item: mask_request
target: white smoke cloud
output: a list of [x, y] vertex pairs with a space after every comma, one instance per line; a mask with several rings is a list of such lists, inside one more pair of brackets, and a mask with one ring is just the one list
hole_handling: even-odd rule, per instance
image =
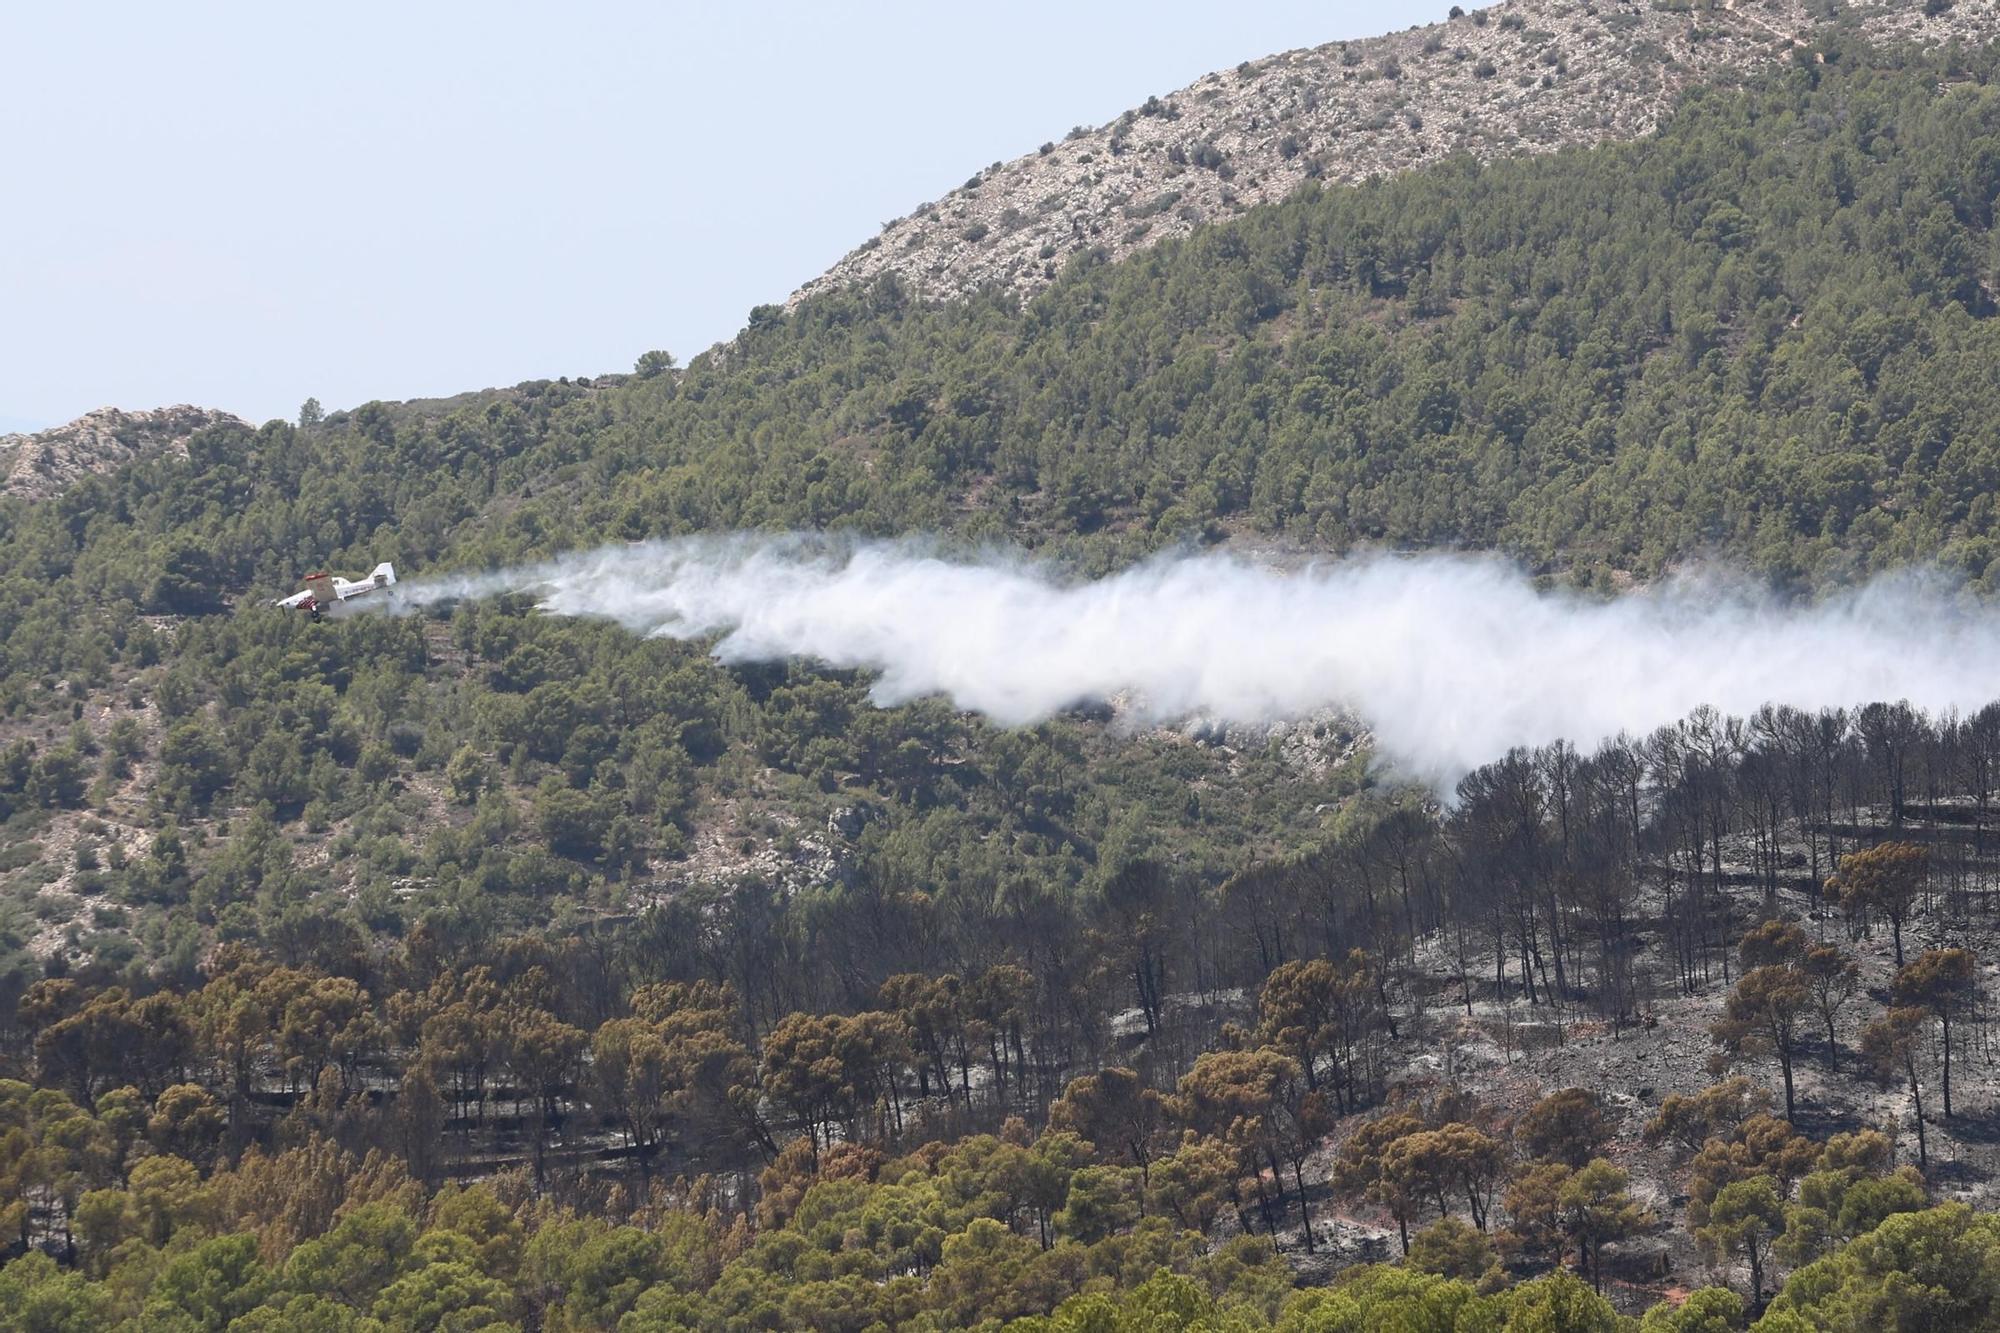
[[1342, 706], [1369, 724], [1383, 753], [1413, 776], [1444, 785], [1515, 747], [1566, 739], [1586, 748], [1619, 733], [1642, 734], [1707, 705], [1742, 716], [1769, 702], [1809, 708], [1906, 699], [1925, 710], [1974, 709], [2000, 696], [2000, 610], [1928, 574], [1893, 575], [1808, 606], [1714, 576], [1689, 577], [1608, 601], [1537, 589], [1521, 570], [1498, 559], [1463, 555], [1365, 556], [1283, 570], [1227, 555], [1165, 557], [1094, 582], [1072, 582], [1019, 557], [952, 558], [912, 543], [733, 536], [619, 546], [470, 578], [411, 581], [398, 589], [401, 606], [510, 591], [532, 593], [549, 613], [610, 618], [638, 633], [685, 639], [719, 636], [713, 651], [729, 663], [799, 657], [879, 673], [871, 695], [885, 705], [935, 693], [1004, 725], [1027, 724], [1083, 702], [1114, 699], [1145, 721], [1207, 716], [1230, 723], [1263, 724]]

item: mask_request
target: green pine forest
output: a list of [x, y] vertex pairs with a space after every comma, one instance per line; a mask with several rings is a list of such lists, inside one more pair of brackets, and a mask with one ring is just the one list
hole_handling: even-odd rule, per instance
[[[1202, 1329], [1670, 1330], [2000, 1327], [2000, 1221], [1948, 1199], [1921, 1099], [1992, 1067], [1972, 952], [1954, 945], [1994, 926], [1995, 856], [1942, 834], [1949, 798], [1976, 795], [1980, 830], [2000, 763], [2000, 713], [1930, 720], [1896, 709], [1690, 722], [1645, 745], [1510, 756], [1443, 806], [1370, 766], [1363, 739], [1324, 724], [1311, 764], [1277, 742], [1120, 731], [1090, 709], [1009, 731], [933, 700], [877, 709], [863, 677], [800, 663], [722, 667], [704, 650], [498, 600], [321, 624], [264, 606], [309, 570], [467, 571], [609, 542], [725, 530], [835, 530], [1017, 548], [1088, 577], [1173, 547], [1491, 549], [1604, 595], [1693, 561], [1727, 561], [1802, 597], [1916, 563], [2000, 592], [2000, 49], [1917, 54], [1862, 47], [1835, 25], [1793, 64], [1743, 88], [1692, 90], [1644, 141], [1321, 187], [1112, 264], [1086, 253], [1033, 299], [921, 304], [892, 282], [754, 310], [738, 339], [689, 360], [647, 352], [633, 370], [221, 429], [45, 500], [0, 502], [0, 1324], [27, 1330]], [[1641, 1013], [1668, 998], [1713, 1001], [1714, 1082], [1636, 1109], [1559, 1085], [1512, 1105], [1489, 1088], [1398, 1076], [1438, 1022], [1522, 1009], [1550, 1034], [1644, 1040]], [[1793, 1083], [1794, 1059], [1916, 1115], [1880, 1125]], [[1759, 848], [1748, 883], [1724, 873], [1724, 835]], [[1350, 1221], [1382, 1233], [1364, 1254], [1335, 1245]]]

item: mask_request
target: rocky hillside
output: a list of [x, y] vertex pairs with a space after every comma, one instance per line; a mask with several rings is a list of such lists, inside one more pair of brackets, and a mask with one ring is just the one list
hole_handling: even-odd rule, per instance
[[36, 433], [0, 436], [0, 492], [38, 500], [58, 493], [84, 475], [109, 472], [142, 455], [163, 452], [184, 452], [188, 438], [202, 429], [225, 423], [247, 425], [230, 413], [182, 404], [145, 411], [129, 412], [110, 407], [98, 409], [62, 426]]
[[1280, 54], [1204, 78], [1096, 128], [1079, 127], [1032, 154], [982, 171], [949, 195], [895, 221], [790, 298], [894, 273], [925, 299], [946, 299], [994, 283], [1027, 293], [1053, 278], [1071, 254], [1097, 246], [1115, 257], [1284, 196], [1309, 179], [1362, 180], [1462, 152], [1483, 159], [1642, 136], [1652, 130], [1684, 88], [1703, 83], [1727, 83], [1782, 59], [1824, 57], [1812, 47], [1831, 7], [1841, 25], [1874, 42], [1935, 44], [2000, 36], [2000, 0], [1881, 4], [1740, 0], [1697, 4], [1684, 0], [1512, 0], [1407, 32]]

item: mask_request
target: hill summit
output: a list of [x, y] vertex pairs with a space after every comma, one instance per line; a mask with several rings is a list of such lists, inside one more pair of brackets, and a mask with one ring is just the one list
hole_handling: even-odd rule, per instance
[[221, 424], [248, 425], [231, 413], [183, 404], [142, 411], [127, 411], [112, 407], [98, 408], [66, 424], [35, 433], [0, 436], [0, 492], [39, 500], [59, 493], [86, 474], [109, 472], [143, 455], [164, 452], [185, 453], [187, 439], [199, 431]]
[[1789, 0], [1727, 0], [1713, 5], [1674, 0], [1511, 0], [1405, 32], [1287, 52], [1210, 75], [1094, 128], [1080, 126], [1031, 154], [979, 171], [959, 189], [898, 219], [792, 295], [790, 306], [817, 292], [894, 274], [923, 299], [948, 299], [993, 284], [1028, 293], [1053, 279], [1071, 255], [1096, 248], [1113, 258], [1286, 196], [1309, 179], [1358, 181], [1462, 153], [1483, 160], [1635, 138], [1651, 132], [1687, 87], [1734, 83], [1784, 59], [1821, 60], [1816, 34], [1839, 28], [1876, 43], [1933, 46], [2000, 36], [1997, 0], [1833, 6]]

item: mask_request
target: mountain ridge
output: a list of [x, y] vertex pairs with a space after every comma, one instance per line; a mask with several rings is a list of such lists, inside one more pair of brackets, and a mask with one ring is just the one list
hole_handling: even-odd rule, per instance
[[98, 408], [62, 425], [36, 432], [0, 435], [0, 493], [43, 500], [59, 493], [84, 476], [114, 471], [137, 458], [162, 452], [185, 454], [187, 439], [202, 430], [222, 424], [250, 425], [232, 413], [184, 404], [132, 411], [111, 407]]
[[[1826, 26], [1822, 7], [1793, 0], [1733, 0], [1719, 5], [1603, 3], [1598, 0], [1508, 0], [1498, 5], [1399, 33], [1284, 52], [1206, 76], [1095, 129], [1079, 126], [1062, 141], [975, 173], [964, 186], [895, 220], [787, 298], [787, 310], [821, 292], [893, 276], [921, 299], [953, 299], [995, 285], [1026, 296], [1052, 281], [1071, 256], [1097, 250], [1116, 260], [1165, 239], [1285, 197], [1310, 180], [1358, 181], [1464, 153], [1481, 160], [1638, 138], [1652, 131], [1687, 87], [1732, 83], [1810, 46]], [[2000, 2], [1960, 0], [1945, 5], [1839, 5], [1836, 23], [1868, 42], [1936, 46], [2000, 35]]]

